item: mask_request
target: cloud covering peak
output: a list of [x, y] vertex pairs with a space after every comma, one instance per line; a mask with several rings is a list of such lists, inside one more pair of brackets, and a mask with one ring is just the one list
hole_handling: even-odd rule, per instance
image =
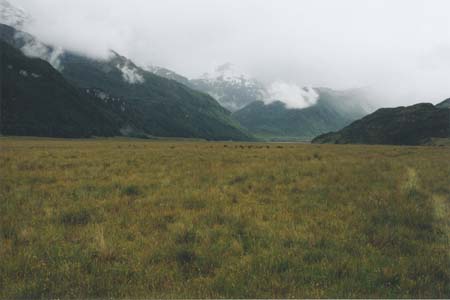
[[19, 29], [23, 27], [25, 24], [30, 22], [31, 18], [28, 14], [26, 14], [24, 10], [18, 7], [13, 5], [6, 0], [0, 0], [0, 23], [2, 23]]
[[197, 77], [216, 66], [230, 61], [251, 76], [269, 84], [276, 82], [292, 82], [300, 86], [324, 86], [341, 89], [369, 86], [378, 91], [381, 105], [407, 104], [420, 101], [438, 101], [450, 96], [450, 58], [450, 19], [447, 14], [450, 9], [450, 2], [445, 0], [344, 0], [338, 1], [314, 0], [189, 0], [169, 0], [161, 1], [131, 0], [127, 1], [117, 0], [15, 0], [13, 4], [18, 4], [33, 17], [33, 22], [23, 28], [45, 42], [98, 57], [107, 57], [109, 49], [113, 49], [142, 65], [157, 65], [172, 69], [188, 77]]
[[276, 101], [280, 101], [286, 104], [286, 107], [289, 108], [302, 109], [314, 105], [317, 101], [319, 97], [318, 93], [312, 88], [308, 87], [301, 87], [295, 84], [291, 84], [284, 82], [278, 81], [271, 84], [269, 88], [269, 96], [264, 102], [267, 104]]

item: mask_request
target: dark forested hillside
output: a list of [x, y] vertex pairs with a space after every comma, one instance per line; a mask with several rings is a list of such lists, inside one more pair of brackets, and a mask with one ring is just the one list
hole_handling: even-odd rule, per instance
[[85, 137], [97, 135], [105, 136], [118, 135], [121, 124], [114, 113], [106, 111], [106, 107], [77, 88], [73, 86], [47, 62], [40, 59], [27, 57], [18, 50], [0, 40], [1, 58], [1, 133], [7, 135], [53, 136], [58, 137]]
[[229, 112], [218, 104], [214, 99], [206, 94], [196, 91], [178, 82], [161, 77], [148, 72], [137, 66], [132, 61], [113, 52], [108, 60], [95, 60], [69, 53], [63, 54], [61, 61], [63, 68], [62, 73], [72, 84], [85, 88], [99, 88], [126, 99], [134, 109], [133, 118], [141, 127], [143, 131], [156, 136], [183, 137], [196, 137], [216, 140], [221, 139], [233, 139], [238, 140], [251, 139], [249, 135], [245, 134], [236, 122], [232, 120]]
[[441, 108], [450, 108], [450, 98], [447, 99], [437, 104], [436, 107]]
[[378, 144], [415, 145], [426, 144], [433, 138], [450, 138], [450, 109], [437, 107], [429, 103], [422, 103], [406, 107], [388, 108], [380, 109], [373, 113], [357, 121], [337, 132], [332, 132], [316, 137], [312, 143], [361, 144]]
[[280, 101], [266, 104], [261, 101], [252, 103], [232, 115], [253, 134], [264, 139], [275, 140], [309, 140], [321, 133], [339, 129], [347, 125], [353, 121], [367, 114], [370, 108], [365, 100], [364, 95], [357, 90], [343, 91], [341, 92], [328, 89], [316, 89], [319, 95], [317, 103], [309, 107], [301, 109], [289, 109]]
[[[177, 82], [155, 75], [140, 68], [128, 59], [113, 52], [107, 60], [92, 59], [72, 52], [56, 53], [57, 49], [40, 42], [32, 36], [6, 25], [0, 25], [0, 36], [5, 53], [2, 59], [3, 76], [2, 87], [5, 97], [3, 102], [2, 127], [5, 134], [63, 136], [118, 135], [200, 138], [215, 140], [248, 140], [253, 138], [245, 133], [238, 123], [232, 120], [230, 112], [223, 108], [211, 97]], [[25, 56], [21, 52], [47, 60], [49, 63]], [[49, 77], [35, 77], [29, 74], [42, 74], [53, 74]], [[21, 67], [16, 67], [17, 62], [12, 60], [21, 60]], [[21, 98], [15, 102], [11, 102], [16, 98]], [[95, 118], [95, 122], [90, 122], [91, 118]]]

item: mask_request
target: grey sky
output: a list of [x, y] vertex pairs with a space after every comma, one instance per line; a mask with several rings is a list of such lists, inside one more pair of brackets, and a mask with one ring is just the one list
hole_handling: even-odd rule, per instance
[[68, 0], [11, 0], [12, 4], [20, 6], [34, 18], [33, 24], [25, 29], [47, 42], [98, 56], [104, 56], [108, 49], [114, 49], [141, 64], [153, 64], [169, 68], [189, 77], [194, 77], [211, 70], [220, 63], [231, 62], [250, 75], [266, 82], [281, 81], [313, 86], [325, 86], [338, 89], [370, 86], [380, 93], [380, 105], [406, 104], [421, 101], [435, 102], [450, 97], [450, 1], [424, 0], [376, 0], [372, 1], [356, 0], [303, 1], [299, 0]]

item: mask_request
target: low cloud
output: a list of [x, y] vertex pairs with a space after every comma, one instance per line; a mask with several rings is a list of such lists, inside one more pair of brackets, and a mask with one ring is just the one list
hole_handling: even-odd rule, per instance
[[17, 32], [15, 36], [16, 39], [20, 39], [24, 42], [24, 46], [22, 46], [21, 51], [26, 55], [30, 57], [35, 57], [40, 58], [49, 62], [55, 69], [62, 70], [61, 62], [60, 58], [64, 51], [61, 47], [57, 47], [50, 48], [28, 35], [21, 32]]
[[128, 83], [133, 84], [140, 84], [144, 82], [144, 78], [140, 73], [139, 75], [139, 70], [133, 67], [126, 64], [122, 66], [118, 65], [117, 68], [122, 72], [122, 76], [124, 80]]
[[270, 96], [263, 101], [267, 104], [276, 101], [280, 101], [286, 104], [286, 108], [298, 109], [302, 109], [314, 105], [317, 101], [319, 97], [318, 93], [312, 88], [306, 87], [301, 87], [295, 84], [291, 84], [284, 82], [278, 81], [270, 85], [268, 92]]
[[[230, 61], [251, 76], [269, 85], [277, 81], [294, 82], [302, 86], [319, 86], [337, 89], [345, 89], [371, 86], [379, 95], [379, 105], [390, 106], [426, 101], [436, 102], [450, 96], [450, 68], [446, 51], [450, 42], [450, 20], [448, 16], [450, 2], [445, 0], [343, 0], [339, 1], [319, 0], [189, 0], [148, 1], [144, 0], [41, 0], [37, 1], [15, 0], [13, 4], [18, 4], [33, 18], [33, 22], [24, 28], [44, 42], [59, 45], [64, 48], [98, 57], [106, 57], [109, 49], [113, 49], [141, 65], [153, 64], [171, 69], [190, 78], [198, 77], [212, 67]], [[284, 88], [294, 94], [298, 92], [295, 88]]]

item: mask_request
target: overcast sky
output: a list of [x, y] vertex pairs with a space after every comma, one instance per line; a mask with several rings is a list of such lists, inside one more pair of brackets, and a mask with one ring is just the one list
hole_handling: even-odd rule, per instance
[[370, 86], [380, 92], [380, 103], [387, 105], [407, 104], [422, 101], [438, 102], [450, 96], [450, 1], [416, 0], [391, 0], [387, 1], [341, 0], [317, 1], [285, 0], [36, 0], [9, 0], [13, 4], [17, 5], [33, 16], [34, 22], [26, 30], [47, 42], [102, 57], [112, 48], [142, 65], [153, 64], [166, 67], [192, 78], [212, 70], [217, 65], [230, 62], [248, 74], [266, 82], [282, 81], [309, 86], [323, 86], [339, 89]]

